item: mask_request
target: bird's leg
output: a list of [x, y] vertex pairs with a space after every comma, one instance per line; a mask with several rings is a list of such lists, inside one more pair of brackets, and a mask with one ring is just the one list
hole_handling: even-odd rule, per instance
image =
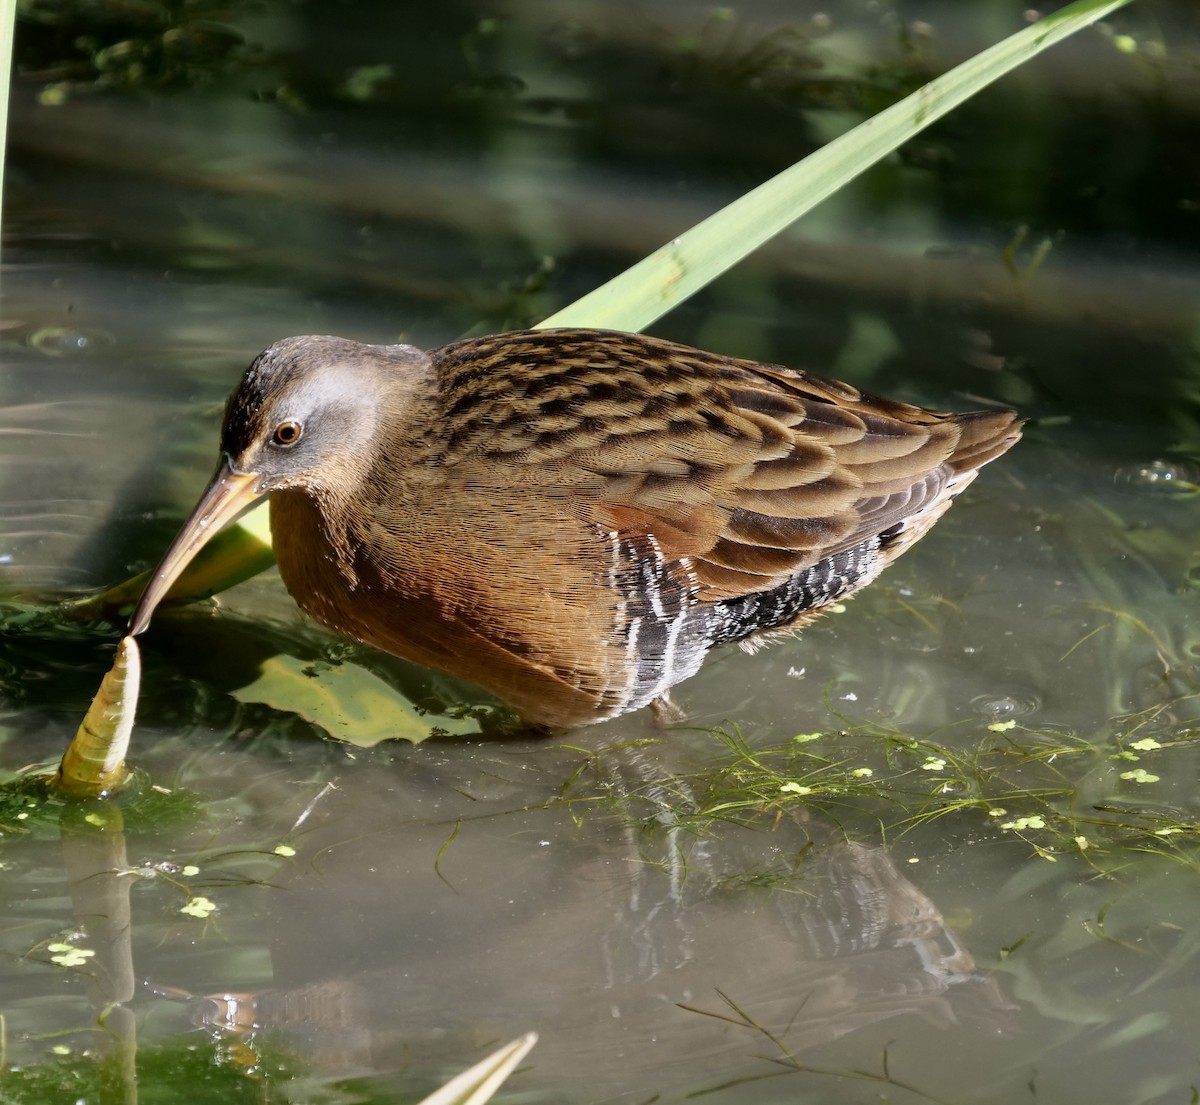
[[545, 724], [530, 722], [522, 718], [512, 710], [488, 710], [478, 716], [481, 737], [491, 742], [535, 740], [547, 740], [562, 731]]
[[664, 692], [649, 703], [656, 725], [660, 728], [666, 728], [686, 722], [688, 718], [687, 712], [672, 700], [669, 692]]

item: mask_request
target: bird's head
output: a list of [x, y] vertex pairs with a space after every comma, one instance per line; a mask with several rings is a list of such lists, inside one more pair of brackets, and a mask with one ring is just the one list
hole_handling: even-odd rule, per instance
[[270, 347], [255, 359], [227, 401], [221, 436], [221, 459], [211, 481], [149, 581], [130, 622], [131, 635], [144, 631], [156, 606], [203, 545], [226, 524], [263, 495], [273, 490], [306, 489], [317, 495], [350, 490], [363, 478], [374, 453], [382, 413], [410, 391], [429, 362], [425, 354], [410, 345], [370, 346], [335, 337], [307, 336], [288, 338]]

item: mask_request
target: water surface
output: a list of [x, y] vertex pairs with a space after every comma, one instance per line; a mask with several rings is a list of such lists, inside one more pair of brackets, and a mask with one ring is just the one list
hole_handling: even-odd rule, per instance
[[[429, 713], [397, 713], [396, 732], [428, 726], [472, 690], [341, 642], [301, 618], [272, 573], [198, 608], [160, 614], [144, 640], [147, 672], [133, 754], [148, 780], [140, 800], [65, 816], [10, 802], [0, 810], [0, 1090], [19, 1101], [159, 1100], [180, 1092], [223, 1100], [360, 1101], [414, 1099], [503, 1042], [535, 1028], [542, 1039], [506, 1093], [547, 1102], [1188, 1101], [1196, 1080], [1200, 602], [1196, 488], [1200, 467], [1200, 276], [1196, 268], [1196, 14], [1183, 3], [1127, 12], [1112, 26], [1139, 46], [1124, 54], [1099, 31], [1050, 55], [942, 125], [653, 329], [677, 340], [827, 372], [903, 399], [951, 407], [1011, 403], [1033, 419], [1021, 445], [980, 477], [928, 539], [844, 611], [754, 657], [727, 649], [677, 693], [689, 725], [664, 733], [643, 713], [545, 741], [445, 737], [360, 746], [332, 738], [259, 682], [263, 672], [368, 669]], [[14, 601], [0, 650], [1, 762], [7, 771], [59, 757], [109, 663], [118, 628], [31, 619], [52, 600], [111, 583], [155, 562], [211, 471], [222, 397], [257, 350], [292, 332], [425, 344], [536, 321], [899, 92], [1009, 28], [1005, 5], [949, 6], [924, 29], [898, 7], [845, 3], [813, 17], [764, 2], [713, 15], [682, 5], [444, 5], [419, 14], [367, 3], [320, 10], [272, 5], [224, 16], [242, 42], [189, 21], [189, 53], [135, 20], [94, 32], [143, 44], [141, 79], [111, 58], [93, 71], [56, 22], [22, 23], [5, 226], [0, 579]]]

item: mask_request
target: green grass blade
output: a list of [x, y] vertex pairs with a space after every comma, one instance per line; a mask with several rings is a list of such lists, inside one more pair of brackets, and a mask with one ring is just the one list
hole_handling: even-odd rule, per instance
[[506, 1045], [468, 1070], [457, 1076], [440, 1089], [421, 1101], [418, 1105], [481, 1105], [491, 1099], [502, 1083], [517, 1066], [537, 1041], [537, 1035], [531, 1032]]
[[3, 191], [8, 109], [11, 83], [12, 54], [16, 20], [16, 0], [0, 0], [0, 229], [3, 225]]
[[578, 326], [640, 330], [680, 303], [871, 166], [980, 90], [1051, 46], [1130, 2], [1126, 0], [1080, 0], [988, 48], [825, 146], [663, 246], [625, 272], [546, 319], [539, 327]]

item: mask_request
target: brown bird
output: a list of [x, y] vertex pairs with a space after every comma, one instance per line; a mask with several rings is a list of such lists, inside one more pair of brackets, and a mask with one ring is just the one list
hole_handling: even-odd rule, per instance
[[804, 372], [711, 354], [650, 337], [597, 330], [568, 329], [501, 333], [423, 352], [409, 345], [373, 346], [324, 335], [287, 338], [260, 354], [227, 401], [217, 473], [153, 576], [130, 622], [139, 634], [169, 586], [210, 536], [250, 502], [269, 492], [274, 551], [286, 586], [304, 611], [341, 634], [477, 683], [536, 724], [564, 727], [599, 721], [650, 704], [697, 671], [710, 649], [733, 641], [752, 648], [769, 634], [799, 628], [826, 606], [857, 591], [926, 532], [983, 465], [1006, 451], [1020, 436], [1020, 422], [1006, 409], [951, 415], [889, 400]]

